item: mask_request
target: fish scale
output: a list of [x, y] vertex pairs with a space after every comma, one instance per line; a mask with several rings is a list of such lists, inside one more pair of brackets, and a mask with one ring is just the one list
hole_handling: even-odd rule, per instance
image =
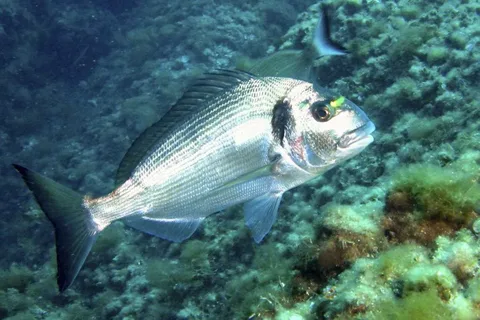
[[[271, 124], [272, 106], [286, 95], [288, 89], [303, 82], [284, 78], [266, 79], [253, 79], [216, 98], [209, 105], [198, 107], [196, 112], [185, 119], [185, 123], [179, 123], [177, 130], [156, 145], [154, 150], [138, 166], [129, 182], [119, 187], [115, 194], [122, 196], [99, 198], [89, 206], [98, 221], [111, 219], [111, 212], [115, 212], [116, 219], [137, 214], [145, 214], [150, 217], [166, 219], [187, 218], [201, 218], [215, 212], [265, 193], [265, 187], [259, 187], [254, 184], [270, 184], [274, 182], [261, 180], [224, 189], [219, 193], [211, 193], [210, 190], [215, 189], [241, 176], [259, 169], [269, 164], [268, 152], [272, 144]], [[260, 124], [261, 129], [256, 128], [259, 134], [250, 137], [240, 145], [234, 143], [235, 135], [242, 135], [241, 128], [249, 129], [251, 123]], [[150, 204], [146, 210], [145, 203]]]

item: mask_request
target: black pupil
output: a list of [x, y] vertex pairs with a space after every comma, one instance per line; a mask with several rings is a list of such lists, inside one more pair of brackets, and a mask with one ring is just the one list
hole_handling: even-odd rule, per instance
[[317, 112], [319, 117], [322, 118], [326, 118], [328, 115], [328, 113], [325, 108], [322, 108], [317, 111], [319, 112]]

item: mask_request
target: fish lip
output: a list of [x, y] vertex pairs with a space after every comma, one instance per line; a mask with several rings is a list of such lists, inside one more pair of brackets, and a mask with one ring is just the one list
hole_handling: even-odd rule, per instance
[[357, 144], [361, 147], [365, 147], [373, 141], [373, 138], [371, 134], [376, 130], [375, 126], [370, 120], [361, 126], [353, 130], [346, 132], [340, 139], [338, 146], [343, 149], [352, 147]]

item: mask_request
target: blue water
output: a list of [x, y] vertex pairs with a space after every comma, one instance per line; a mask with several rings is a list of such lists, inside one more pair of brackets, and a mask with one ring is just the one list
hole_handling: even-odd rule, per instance
[[[259, 59], [278, 50], [307, 48], [317, 19], [319, 3], [312, 1], [197, 1], [179, 2], [150, 0], [146, 1], [53, 1], [45, 3], [5, 1], [0, 4], [0, 152], [1, 156], [0, 231], [0, 318], [23, 319], [242, 319], [253, 318], [316, 319], [367, 315], [376, 310], [375, 290], [366, 303], [328, 305], [328, 295], [340, 275], [362, 257], [372, 258], [401, 243], [412, 242], [435, 251], [435, 236], [452, 236], [461, 229], [470, 230], [480, 207], [477, 196], [480, 166], [479, 43], [479, 5], [475, 0], [424, 3], [420, 1], [324, 1], [329, 10], [333, 37], [349, 49], [348, 56], [321, 57], [314, 62], [319, 84], [349, 98], [364, 109], [376, 124], [375, 142], [359, 156], [310, 183], [285, 194], [280, 211], [280, 217], [263, 244], [255, 245], [244, 225], [240, 207], [213, 216], [184, 244], [172, 244], [115, 223], [102, 234], [71, 289], [58, 295], [55, 276], [54, 230], [10, 163], [19, 163], [87, 195], [97, 196], [111, 191], [119, 162], [134, 139], [165, 112], [200, 73], [219, 68], [233, 68], [246, 58]], [[465, 175], [471, 183], [464, 190], [466, 204], [474, 203], [467, 221], [448, 225], [428, 241], [415, 236], [407, 239], [393, 236], [386, 220], [391, 181], [400, 168], [412, 164], [429, 165]], [[333, 203], [362, 214], [341, 216], [353, 223], [328, 224], [327, 213]], [[459, 286], [451, 291], [472, 302], [472, 314], [480, 315], [477, 299]], [[474, 288], [472, 273], [462, 278], [452, 270], [464, 288]], [[358, 250], [346, 250], [353, 238], [358, 244]], [[331, 299], [337, 302], [343, 293], [339, 290]], [[478, 264], [479, 253], [474, 251], [472, 258]], [[325, 249], [335, 239], [340, 245]]]

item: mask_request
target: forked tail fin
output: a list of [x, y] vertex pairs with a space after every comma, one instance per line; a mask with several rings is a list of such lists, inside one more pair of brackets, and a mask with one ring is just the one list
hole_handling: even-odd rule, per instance
[[348, 52], [343, 46], [333, 41], [331, 37], [329, 19], [326, 8], [323, 5], [321, 8], [321, 13], [316, 27], [314, 31], [313, 45], [317, 52], [319, 56], [330, 55], [344, 55]]
[[82, 196], [74, 191], [58, 183], [37, 173], [18, 165], [14, 164], [15, 169], [21, 174], [23, 179], [29, 188], [33, 193], [38, 203], [54, 227], [55, 231], [56, 250], [57, 258], [57, 283], [61, 292], [67, 289], [72, 283], [79, 272], [95, 241], [98, 234], [99, 230], [90, 212], [84, 205]]

